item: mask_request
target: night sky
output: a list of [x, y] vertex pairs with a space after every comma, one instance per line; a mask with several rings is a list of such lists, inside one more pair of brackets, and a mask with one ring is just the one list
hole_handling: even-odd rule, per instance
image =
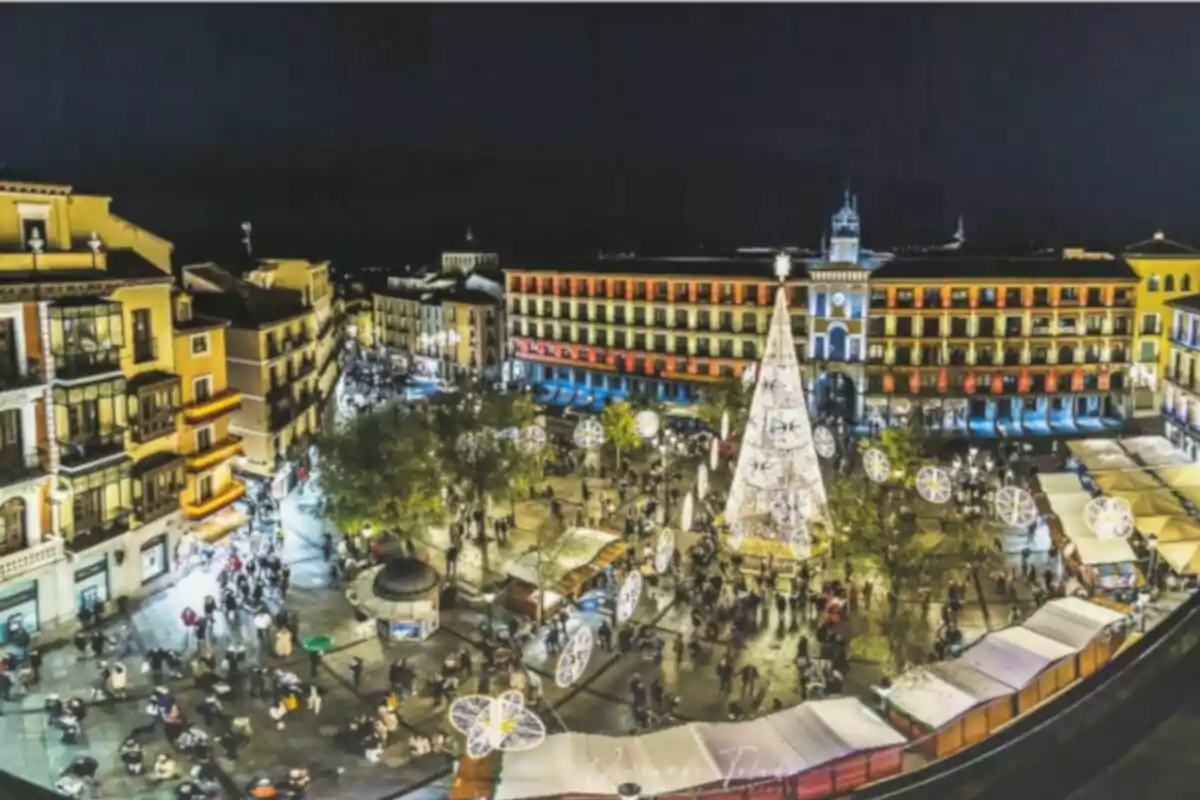
[[859, 195], [867, 246], [945, 241], [961, 211], [971, 241], [1003, 244], [1086, 242], [1120, 247], [1163, 227], [1175, 238], [1200, 243], [1200, 47], [1200, 7], [1192, 6], [490, 6], [7, 6], [0, 7], [0, 49], [7, 67], [0, 158], [10, 169], [113, 195], [117, 212], [179, 243], [181, 258], [215, 257], [236, 249], [241, 219], [254, 221], [258, 251], [392, 265], [420, 261], [473, 226], [479, 240], [510, 256], [634, 248], [644, 253], [715, 251], [743, 244], [817, 245], [847, 180]]

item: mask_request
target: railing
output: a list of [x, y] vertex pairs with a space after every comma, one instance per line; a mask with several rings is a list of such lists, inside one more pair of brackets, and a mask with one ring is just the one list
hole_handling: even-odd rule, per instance
[[124, 451], [124, 430], [115, 429], [105, 433], [88, 436], [72, 437], [58, 442], [61, 466], [68, 469], [76, 468]]
[[240, 407], [242, 400], [242, 392], [234, 388], [227, 388], [219, 393], [203, 400], [197, 400], [183, 409], [184, 419], [190, 424], [199, 424], [210, 420], [215, 417], [235, 410]]
[[133, 356], [135, 364], [141, 364], [156, 360], [158, 356], [158, 350], [157, 346], [158, 342], [156, 337], [145, 339], [133, 339]]
[[129, 509], [118, 509], [110, 520], [102, 520], [86, 521], [81, 525], [77, 522], [74, 533], [66, 542], [67, 549], [75, 553], [79, 553], [122, 535], [130, 530], [130, 523], [132, 515]]
[[187, 469], [194, 472], [202, 471], [233, 456], [242, 453], [242, 441], [240, 437], [230, 436], [225, 440], [212, 446], [206, 450], [185, 456]]
[[42, 454], [37, 452], [31, 453], [6, 453], [0, 449], [0, 486], [7, 486], [46, 474], [47, 468]]
[[27, 358], [26, 373], [21, 375], [16, 369], [15, 363], [11, 372], [0, 373], [0, 391], [19, 389], [43, 384], [45, 380], [42, 363], [37, 358]]
[[54, 353], [56, 377], [67, 380], [81, 378], [120, 370], [120, 354], [118, 349], [114, 347], [91, 352], [73, 351]]
[[135, 504], [136, 515], [142, 524], [147, 524], [163, 517], [179, 509], [180, 505], [178, 493], [164, 495], [152, 503], [147, 503], [144, 498]]
[[140, 418], [132, 422], [131, 431], [131, 437], [135, 443], [145, 443], [157, 439], [175, 432], [176, 428], [175, 420], [176, 412], [170, 408], [160, 411], [147, 418]]
[[192, 504], [184, 504], [183, 510], [184, 516], [191, 520], [201, 519], [226, 507], [242, 497], [245, 493], [245, 487], [242, 483], [234, 481], [225, 491], [206, 500]]
[[42, 568], [60, 561], [64, 558], [64, 543], [62, 539], [52, 539], [0, 557], [0, 582], [5, 582], [20, 575]]

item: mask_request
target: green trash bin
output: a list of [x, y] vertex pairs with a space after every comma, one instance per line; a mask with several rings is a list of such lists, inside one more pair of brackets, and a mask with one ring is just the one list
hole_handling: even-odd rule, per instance
[[305, 651], [325, 653], [332, 649], [334, 645], [332, 638], [327, 636], [315, 636], [304, 639], [302, 645]]

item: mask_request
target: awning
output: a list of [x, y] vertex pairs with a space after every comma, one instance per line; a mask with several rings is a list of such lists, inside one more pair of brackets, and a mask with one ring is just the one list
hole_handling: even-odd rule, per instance
[[1137, 518], [1137, 529], [1144, 537], [1152, 535], [1156, 537], [1160, 543], [1185, 541], [1200, 540], [1200, 524], [1185, 516], [1149, 516]]
[[196, 538], [211, 543], [216, 542], [249, 522], [249, 517], [232, 506], [216, 513], [194, 527], [191, 532]]
[[966, 688], [956, 685], [940, 675], [929, 666], [918, 666], [905, 672], [882, 694], [887, 703], [911, 719], [931, 729], [938, 729], [986, 702], [988, 698], [978, 697]]
[[1086, 648], [1096, 637], [1109, 628], [1122, 623], [1126, 616], [1111, 609], [1076, 597], [1067, 597], [1053, 600], [1045, 604], [1021, 624], [1022, 627], [1071, 647], [1078, 652]]
[[957, 661], [971, 667], [1017, 691], [1023, 689], [1039, 675], [1053, 665], [1075, 653], [1073, 648], [1026, 629], [1015, 627], [987, 634], [961, 654]]
[[1097, 486], [1106, 493], [1126, 491], [1160, 490], [1164, 488], [1154, 476], [1143, 471], [1132, 471], [1113, 472], [1097, 474], [1093, 479]]
[[1160, 488], [1152, 490], [1128, 491], [1111, 491], [1106, 493], [1113, 497], [1125, 500], [1130, 506], [1135, 517], [1152, 516], [1166, 516], [1185, 515], [1186, 511], [1180, 503], [1178, 499], [1170, 489]]
[[605, 567], [625, 552], [626, 545], [617, 535], [603, 531], [586, 528], [570, 528], [555, 541], [546, 546], [544, 553], [540, 556], [536, 549], [525, 553], [508, 565], [506, 572], [510, 576], [535, 587], [543, 585], [565, 595], [572, 595], [575, 589], [597, 571]]
[[1149, 466], [1184, 465], [1192, 461], [1167, 439], [1161, 436], [1142, 436], [1121, 439], [1120, 444], [1126, 451], [1138, 457], [1141, 461]]
[[1082, 492], [1082, 485], [1079, 475], [1073, 472], [1059, 472], [1055, 473], [1038, 474], [1037, 479], [1043, 493], [1049, 495]]
[[1071, 544], [1075, 546], [1078, 557], [1082, 564], [1090, 566], [1110, 565], [1136, 562], [1137, 556], [1127, 541], [1122, 539], [1105, 539], [1080, 537], [1071, 539]]
[[1195, 575], [1200, 574], [1200, 541], [1183, 541], [1163, 544], [1158, 545], [1158, 555], [1177, 575]]

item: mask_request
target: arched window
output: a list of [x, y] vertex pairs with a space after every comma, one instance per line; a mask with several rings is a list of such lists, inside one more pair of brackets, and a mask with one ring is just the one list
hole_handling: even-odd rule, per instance
[[1064, 346], [1059, 349], [1058, 358], [1058, 363], [1065, 364], [1074, 363], [1075, 357], [1073, 348]]
[[26, 518], [24, 501], [19, 498], [14, 498], [0, 505], [0, 553], [6, 554], [15, 552], [24, 548], [26, 536], [25, 525]]
[[1159, 291], [1159, 276], [1155, 274], [1151, 274], [1147, 280], [1147, 290], [1150, 292], [1155, 292]]
[[1170, 275], [1166, 275], [1164, 283], [1164, 290], [1167, 292], [1171, 292], [1175, 291], [1175, 281], [1174, 276]]
[[831, 328], [828, 335], [828, 359], [832, 361], [844, 361], [846, 358], [846, 329], [839, 325]]
[[1191, 292], [1191, 282], [1190, 275], [1185, 274], [1181, 278], [1180, 286], [1180, 290], [1184, 292]]

